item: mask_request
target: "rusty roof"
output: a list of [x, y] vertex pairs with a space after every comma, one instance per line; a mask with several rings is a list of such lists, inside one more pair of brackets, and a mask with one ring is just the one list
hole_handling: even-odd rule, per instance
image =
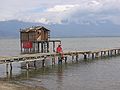
[[33, 27], [22, 29], [20, 29], [20, 32], [34, 32], [38, 30], [41, 30], [42, 29], [46, 31], [51, 31], [46, 28], [42, 26], [31, 26]]

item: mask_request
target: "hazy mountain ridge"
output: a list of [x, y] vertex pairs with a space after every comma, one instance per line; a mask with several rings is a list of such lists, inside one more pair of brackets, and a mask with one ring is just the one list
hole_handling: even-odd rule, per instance
[[27, 28], [29, 27], [38, 25], [47, 27], [48, 28], [51, 30], [51, 36], [56, 37], [72, 37], [73, 35], [73, 37], [77, 36], [75, 37], [80, 36], [120, 36], [120, 26], [118, 25], [112, 24], [111, 22], [101, 23], [96, 24], [98, 25], [94, 24], [87, 24], [89, 25], [83, 24], [77, 24], [73, 23], [65, 24], [55, 24], [47, 25], [40, 23], [35, 23], [25, 22], [14, 20], [10, 21], [4, 21], [0, 22], [0, 37], [19, 37], [19, 34], [20, 28]]

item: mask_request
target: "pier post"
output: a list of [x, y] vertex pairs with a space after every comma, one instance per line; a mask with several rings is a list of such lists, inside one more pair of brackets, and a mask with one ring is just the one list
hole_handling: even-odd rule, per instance
[[12, 70], [12, 62], [10, 62], [10, 70]]
[[110, 54], [112, 57], [113, 53], [113, 50], [110, 50]]
[[115, 55], [117, 55], [117, 50], [115, 48], [114, 52], [115, 50]]
[[104, 51], [104, 56], [106, 56], [106, 51]]
[[98, 58], [99, 56], [99, 52], [96, 52], [95, 54], [95, 58]]
[[67, 55], [65, 58], [65, 63], [67, 63]]
[[90, 53], [88, 53], [88, 58], [90, 58]]
[[101, 57], [103, 57], [103, 51], [101, 51]]
[[8, 63], [6, 63], [6, 77], [9, 78], [8, 66]]
[[87, 59], [87, 55], [88, 54], [84, 53], [84, 59]]
[[120, 53], [120, 49], [118, 49], [118, 56]]
[[95, 57], [93, 52], [92, 55], [92, 59], [96, 58]]
[[30, 63], [26, 62], [26, 67], [27, 71], [29, 68], [29, 64]]
[[12, 79], [12, 62], [10, 62], [10, 73], [9, 76], [10, 74], [10, 79]]
[[46, 57], [44, 57], [44, 59], [42, 61], [42, 67], [45, 67], [45, 61]]
[[55, 42], [53, 40], [53, 52], [55, 52]]
[[76, 54], [76, 60], [78, 63], [78, 54]]
[[74, 60], [74, 55], [72, 55], [72, 63]]
[[108, 49], [108, 56], [110, 56], [110, 51]]
[[52, 60], [52, 65], [55, 65], [55, 57], [53, 57]]
[[32, 63], [34, 63], [34, 68], [37, 69], [36, 60]]
[[47, 52], [49, 52], [49, 42], [47, 42]]
[[40, 46], [38, 41], [37, 46], [37, 50], [38, 48], [37, 53], [41, 52], [38, 50], [40, 50]]
[[44, 52], [43, 43], [42, 41], [41, 43], [41, 53], [43, 53]]

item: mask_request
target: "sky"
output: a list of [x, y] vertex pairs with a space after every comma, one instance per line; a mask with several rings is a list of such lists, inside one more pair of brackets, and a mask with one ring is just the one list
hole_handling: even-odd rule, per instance
[[0, 3], [0, 21], [17, 20], [27, 22], [34, 22], [48, 24], [55, 24], [72, 23], [80, 24], [84, 23], [87, 24], [92, 23], [97, 24], [97, 22], [106, 23], [104, 22], [109, 21], [115, 24], [120, 25], [120, 0], [1, 0]]

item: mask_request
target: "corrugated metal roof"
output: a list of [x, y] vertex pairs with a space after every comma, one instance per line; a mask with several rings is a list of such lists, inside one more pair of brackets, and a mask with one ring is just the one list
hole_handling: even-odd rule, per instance
[[42, 26], [33, 26], [33, 27], [22, 29], [21, 28], [20, 32], [34, 32], [38, 30], [41, 30], [43, 27], [43, 30], [47, 31], [51, 31], [46, 28]]

